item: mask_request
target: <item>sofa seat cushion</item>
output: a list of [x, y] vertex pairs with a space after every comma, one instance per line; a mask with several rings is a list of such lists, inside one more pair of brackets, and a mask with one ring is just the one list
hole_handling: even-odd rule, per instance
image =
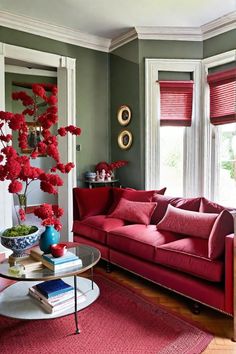
[[108, 232], [114, 229], [119, 228], [125, 224], [124, 220], [113, 218], [106, 218], [106, 215], [98, 215], [94, 216], [91, 216], [81, 221], [79, 220], [75, 220], [73, 226], [73, 232], [80, 235], [101, 243], [106, 245], [107, 239], [107, 232]]
[[167, 244], [161, 245], [156, 247], [155, 258], [155, 262], [184, 272], [213, 282], [220, 282], [222, 279], [224, 269], [224, 265], [223, 261], [213, 261], [208, 258], [208, 240], [203, 239], [199, 238], [193, 238], [184, 238]]
[[155, 252], [155, 247], [162, 244], [176, 240], [177, 236], [170, 232], [157, 231], [155, 225], [149, 225], [147, 226], [139, 224], [133, 224], [118, 228], [108, 233], [107, 244], [112, 248], [120, 251], [152, 262], [154, 258]]

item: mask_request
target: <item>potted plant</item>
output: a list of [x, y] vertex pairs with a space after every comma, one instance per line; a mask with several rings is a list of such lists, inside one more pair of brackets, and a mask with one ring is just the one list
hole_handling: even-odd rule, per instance
[[[22, 91], [13, 92], [12, 96], [13, 100], [20, 100], [24, 107], [22, 114], [0, 111], [0, 141], [1, 145], [0, 154], [0, 181], [9, 181], [8, 191], [18, 197], [19, 205], [18, 216], [18, 225], [4, 231], [0, 234], [1, 242], [4, 246], [13, 250], [15, 256], [21, 256], [26, 248], [30, 247], [38, 240], [39, 236], [38, 228], [32, 225], [24, 225], [21, 223], [25, 220], [27, 208], [27, 194], [29, 185], [36, 181], [40, 181], [40, 189], [44, 192], [51, 194], [57, 194], [59, 187], [63, 185], [63, 181], [58, 173], [69, 173], [74, 166], [73, 162], [62, 163], [58, 149], [58, 137], [62, 137], [69, 133], [79, 136], [81, 132], [80, 128], [71, 125], [56, 129], [55, 125], [58, 121], [57, 98], [57, 87], [54, 85], [36, 84], [32, 84], [32, 95]], [[57, 205], [43, 204], [34, 211], [35, 215], [41, 218], [43, 226], [51, 226], [60, 232], [61, 226], [60, 218], [63, 214], [63, 209]], [[49, 171], [33, 166], [31, 161], [42, 155], [51, 157], [54, 162]], [[26, 116], [31, 118], [31, 126], [40, 127], [40, 137], [36, 134], [32, 137], [32, 132], [28, 128], [29, 122], [26, 121]], [[20, 152], [12, 145], [12, 134], [6, 132], [10, 129], [18, 134], [18, 145]]]

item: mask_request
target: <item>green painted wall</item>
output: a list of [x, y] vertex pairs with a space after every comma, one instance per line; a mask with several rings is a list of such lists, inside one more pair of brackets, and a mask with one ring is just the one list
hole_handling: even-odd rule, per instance
[[236, 49], [236, 29], [235, 29], [209, 39], [204, 41], [203, 44], [203, 57], [205, 58], [219, 54], [225, 52]]
[[[128, 166], [123, 167], [119, 170], [117, 170], [117, 174], [123, 186], [131, 186], [135, 188], [139, 188], [142, 180], [142, 166], [140, 158], [142, 148], [140, 144], [142, 127], [140, 125], [139, 92], [139, 73], [138, 50], [138, 40], [135, 40], [112, 52], [110, 56], [110, 86], [111, 108], [111, 160], [128, 160], [129, 162]], [[118, 123], [117, 116], [117, 111], [120, 106], [126, 104], [129, 106], [132, 112], [132, 118], [130, 123], [127, 127], [123, 127]], [[133, 144], [129, 150], [123, 150], [118, 146], [117, 139], [118, 135], [121, 131], [128, 129], [133, 135]]]
[[101, 52], [84, 48], [38, 36], [10, 29], [4, 27], [0, 27], [0, 41], [6, 43], [42, 51], [61, 55], [76, 58], [76, 103], [77, 125], [82, 128], [82, 134], [76, 141], [82, 145], [82, 151], [77, 153], [77, 158], [79, 177], [81, 179], [84, 171], [92, 169], [98, 161], [104, 160], [108, 160], [110, 155], [109, 116], [109, 82], [108, 59], [108, 54]]
[[[145, 156], [145, 58], [166, 58], [201, 59], [203, 56], [203, 47], [201, 42], [171, 41], [135, 40], [112, 52], [110, 58], [111, 102], [111, 154], [112, 160], [119, 159], [128, 159], [129, 165], [119, 171], [119, 177], [122, 185], [137, 188], [144, 188], [145, 178], [144, 158]], [[129, 105], [132, 111], [132, 118], [131, 123], [126, 127], [133, 133], [133, 144], [128, 151], [121, 150], [117, 144], [117, 135], [123, 128], [117, 123], [116, 113], [119, 106], [124, 104]]]
[[[78, 170], [81, 180], [85, 171], [93, 168], [97, 162], [104, 160], [108, 162], [122, 159], [129, 160], [129, 165], [116, 171], [122, 185], [137, 188], [144, 188], [144, 164], [145, 112], [145, 58], [200, 59], [234, 49], [236, 45], [236, 30], [230, 31], [216, 37], [203, 42], [146, 40], [135, 40], [115, 50], [110, 54], [100, 52], [17, 31], [0, 27], [0, 41], [11, 44], [71, 57], [76, 58], [77, 62], [77, 81], [76, 85], [77, 95], [77, 124], [82, 128], [83, 134], [76, 141], [82, 145], [82, 151], [77, 153]], [[120, 126], [117, 120], [117, 111], [120, 106], [125, 104], [129, 105], [132, 111], [132, 119], [129, 125], [125, 127]], [[130, 130], [133, 135], [133, 143], [130, 149], [126, 151], [119, 148], [117, 141], [118, 134], [126, 128]]]

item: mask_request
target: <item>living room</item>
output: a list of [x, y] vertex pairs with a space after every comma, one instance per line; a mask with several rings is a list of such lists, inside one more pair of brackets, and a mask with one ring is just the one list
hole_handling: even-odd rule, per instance
[[[234, 208], [235, 181], [232, 176], [234, 167], [232, 161], [233, 145], [221, 156], [222, 137], [226, 136], [232, 143], [235, 130], [235, 115], [230, 124], [210, 123], [209, 114], [209, 92], [208, 77], [219, 71], [235, 70], [236, 54], [235, 41], [236, 35], [235, 0], [223, 2], [213, 0], [206, 3], [200, 1], [171, 3], [158, 1], [147, 3], [129, 1], [119, 4], [102, 1], [84, 3], [80, 1], [54, 2], [33, 2], [21, 1], [21, 7], [14, 1], [1, 1], [0, 9], [1, 21], [0, 33], [1, 49], [1, 75], [6, 78], [6, 104], [13, 81], [21, 82], [17, 74], [26, 76], [28, 71], [34, 74], [39, 70], [51, 71], [51, 77], [56, 78], [59, 91], [58, 96], [59, 113], [61, 118], [60, 125], [78, 125], [83, 133], [75, 139], [67, 137], [68, 151], [59, 146], [63, 156], [77, 166], [66, 178], [66, 186], [58, 195], [58, 202], [67, 212], [62, 219], [63, 226], [61, 241], [73, 241], [72, 225], [73, 215], [72, 187], [85, 187], [84, 174], [88, 171], [96, 172], [95, 167], [99, 162], [128, 161], [127, 165], [115, 172], [121, 186], [141, 190], [155, 190], [167, 187], [166, 195], [185, 198], [204, 197], [219, 204]], [[223, 350], [232, 353], [236, 350], [231, 338], [233, 334], [233, 318], [205, 308], [197, 320], [185, 304], [186, 299], [167, 292], [115, 267], [110, 276], [134, 287], [143, 287], [145, 293], [170, 307], [179, 307], [178, 313], [190, 312], [187, 317], [200, 322], [214, 337], [205, 353]], [[159, 123], [160, 113], [157, 108], [160, 97], [161, 81], [192, 81], [192, 110], [190, 126], [163, 125]], [[0, 208], [0, 223], [2, 228], [10, 224], [12, 217], [12, 201], [5, 185], [1, 182], [0, 187], [3, 202]], [[131, 119], [127, 125], [122, 126], [118, 120], [119, 110], [126, 105], [130, 111]], [[119, 135], [124, 131], [128, 131], [131, 142], [129, 149], [118, 144]], [[7, 108], [2, 94], [2, 111]], [[98, 265], [98, 271], [105, 273], [103, 265]], [[3, 79], [1, 85], [5, 93], [5, 84]], [[38, 204], [33, 200], [29, 205]], [[164, 165], [168, 159], [169, 166]], [[130, 347], [127, 352], [132, 353]]]

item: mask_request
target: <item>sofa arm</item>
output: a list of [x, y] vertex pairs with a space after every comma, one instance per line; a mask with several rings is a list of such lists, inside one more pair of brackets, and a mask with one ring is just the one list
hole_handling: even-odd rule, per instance
[[234, 289], [233, 285], [234, 271], [234, 234], [230, 234], [225, 237], [225, 311], [231, 314], [233, 314], [233, 293]]

